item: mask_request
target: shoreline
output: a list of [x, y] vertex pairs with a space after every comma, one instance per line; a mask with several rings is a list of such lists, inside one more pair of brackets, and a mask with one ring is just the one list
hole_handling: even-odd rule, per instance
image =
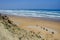
[[27, 16], [23, 16], [11, 15], [6, 15], [8, 16], [12, 16], [16, 17], [14, 16], [18, 17], [27, 18], [31, 18], [41, 20], [52, 21], [56, 22], [60, 22], [60, 18], [54, 18], [42, 17], [35, 17]]
[[26, 16], [22, 16], [14, 15], [4, 14], [0, 13], [3, 15], [12, 16], [21, 17], [26, 18], [30, 18], [38, 19], [42, 20], [40, 19], [50, 21], [60, 22], [60, 18], [56, 18], [58, 17], [54, 18], [44, 17], [36, 17]]

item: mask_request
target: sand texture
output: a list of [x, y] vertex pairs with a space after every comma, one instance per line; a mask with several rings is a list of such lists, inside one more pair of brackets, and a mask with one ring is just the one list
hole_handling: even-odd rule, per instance
[[2, 15], [0, 15], [0, 40], [60, 40], [60, 22], [51, 21], [47, 20], [37, 19], [37, 18], [23, 17], [14, 16], [6, 15], [8, 16]]

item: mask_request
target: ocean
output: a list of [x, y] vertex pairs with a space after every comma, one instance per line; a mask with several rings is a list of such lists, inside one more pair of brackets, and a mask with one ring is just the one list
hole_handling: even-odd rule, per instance
[[0, 10], [0, 13], [11, 15], [21, 16], [30, 17], [38, 17], [51, 18], [60, 19], [60, 10], [50, 10], [38, 9], [25, 9], [21, 10]]

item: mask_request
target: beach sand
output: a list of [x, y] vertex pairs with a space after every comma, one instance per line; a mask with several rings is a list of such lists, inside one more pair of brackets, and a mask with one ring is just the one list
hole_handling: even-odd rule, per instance
[[[59, 36], [60, 37], [60, 22], [57, 21], [48, 20], [46, 19], [46, 20], [40, 19], [40, 18], [32, 18], [32, 17], [22, 17], [20, 16], [20, 17], [19, 16], [8, 16], [10, 18], [10, 20], [12, 20], [14, 23], [18, 25], [18, 27], [25, 29], [25, 30], [30, 30], [30, 31], [38, 32], [41, 31], [42, 33], [47, 35], [49, 32], [48, 31], [52, 30], [51, 32], [54, 32], [54, 31], [57, 32], [57, 34], [54, 33], [55, 34], [53, 38], [55, 38], [54, 40], [58, 40], [59, 39], [60, 40]], [[43, 29], [42, 28], [47, 28], [47, 30], [48, 30], [46, 33], [46, 30]], [[42, 29], [42, 30], [41, 29]], [[44, 31], [43, 30], [44, 30]], [[51, 40], [51, 39], [50, 40]], [[53, 39], [52, 40], [53, 40]]]
[[[30, 40], [32, 39], [32, 40], [37, 40], [38, 37], [38, 40], [60, 40], [60, 21], [55, 21], [55, 20], [41, 19], [41, 18], [36, 18], [36, 17], [22, 17], [22, 16], [13, 16], [13, 15], [7, 15], [9, 19], [6, 20], [3, 19], [3, 24], [5, 22], [7, 23], [7, 25], [10, 24], [10, 26], [6, 26], [6, 27], [10, 27], [11, 26], [12, 27], [7, 29], [7, 30], [11, 30], [9, 32], [8, 31], [6, 32], [7, 34], [6, 35], [10, 32], [11, 33], [12, 32], [14, 35], [18, 35], [14, 37], [17, 37], [16, 40], [18, 39], [20, 39], [20, 36], [23, 35], [23, 37], [21, 39], [24, 40], [24, 38], [26, 38], [25, 40], [26, 40], [27, 38]], [[7, 20], [11, 20], [11, 22], [7, 21]], [[32, 35], [33, 39], [32, 38], [30, 38]], [[5, 31], [2, 32], [3, 33], [4, 32], [5, 35]], [[12, 37], [12, 40], [13, 40], [13, 37], [12, 37], [13, 35], [11, 37]], [[27, 34], [24, 34], [24, 33], [27, 33]], [[3, 27], [5, 27], [4, 25]], [[16, 34], [14, 34], [15, 32]], [[10, 36], [9, 36], [10, 34], [8, 36], [10, 37]], [[0, 31], [1, 32], [2, 30]], [[19, 34], [22, 33], [22, 34]], [[19, 29], [17, 30], [17, 29]], [[27, 36], [29, 36], [27, 37]], [[40, 36], [42, 36], [40, 37]], [[2, 20], [1, 21], [2, 21]], [[1, 26], [2, 27], [2, 26]], [[19, 28], [20, 28], [20, 29]], [[14, 30], [14, 31], [13, 31]], [[13, 32], [12, 32], [13, 31]], [[7, 32], [8, 32], [8, 33]], [[7, 38], [7, 37], [6, 37]], [[3, 38], [2, 38], [3, 39]], [[15, 39], [15, 38], [14, 39]]]
[[29, 27], [26, 26], [33, 26], [46, 27], [52, 29], [60, 33], [60, 22], [54, 21], [50, 20], [52, 21], [48, 20], [45, 20], [38, 18], [26, 17], [13, 16], [9, 16], [10, 19], [20, 27], [24, 28], [24, 29]]

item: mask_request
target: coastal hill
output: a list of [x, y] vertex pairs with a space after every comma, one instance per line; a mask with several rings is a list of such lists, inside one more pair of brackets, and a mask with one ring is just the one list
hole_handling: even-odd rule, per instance
[[[3, 14], [0, 14], [0, 40], [60, 40], [59, 36], [60, 37], [60, 32], [58, 31], [59, 29], [56, 31], [49, 28], [48, 27], [43, 27], [39, 25], [36, 25], [33, 23], [33, 21], [31, 21], [31, 20], [26, 18], [25, 19], [27, 19], [27, 21], [25, 20], [25, 21], [21, 20], [24, 19], [24, 18], [21, 17], [21, 18], [20, 17], [15, 17], [15, 16], [8, 16], [8, 15], [3, 15]], [[35, 20], [34, 22], [36, 21], [37, 24], [37, 20]], [[30, 20], [30, 22], [28, 20]], [[25, 22], [23, 23], [23, 22]], [[19, 18], [20, 18], [20, 19]], [[32, 20], [33, 20], [33, 19]], [[28, 24], [28, 25], [27, 24]], [[29, 25], [30, 24], [30, 25]], [[34, 25], [33, 25], [34, 24]]]

